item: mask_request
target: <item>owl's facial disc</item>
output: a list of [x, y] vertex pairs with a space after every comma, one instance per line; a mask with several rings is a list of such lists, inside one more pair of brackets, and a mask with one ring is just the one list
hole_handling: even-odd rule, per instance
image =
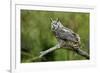
[[57, 30], [59, 27], [59, 25], [57, 21], [52, 21], [51, 26], [52, 30]]

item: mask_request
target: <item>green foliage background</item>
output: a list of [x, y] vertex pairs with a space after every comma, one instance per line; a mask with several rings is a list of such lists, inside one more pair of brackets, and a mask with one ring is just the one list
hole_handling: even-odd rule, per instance
[[81, 45], [83, 50], [89, 53], [89, 18], [90, 14], [88, 13], [71, 12], [66, 12], [50, 11], [28, 10], [21, 10], [21, 62], [24, 63], [37, 62], [54, 61], [60, 61], [77, 60], [85, 60], [85, 58], [73, 52], [62, 48], [54, 51], [46, 55], [41, 59], [35, 60], [36, 61], [31, 61], [31, 59], [39, 55], [40, 53], [40, 51], [42, 51], [54, 46], [57, 42], [57, 41], [51, 30], [51, 24], [50, 24], [51, 22], [49, 18], [50, 17], [54, 19], [59, 18], [61, 22], [64, 26], [69, 28], [72, 29], [72, 30], [80, 35], [82, 45], [81, 43]]

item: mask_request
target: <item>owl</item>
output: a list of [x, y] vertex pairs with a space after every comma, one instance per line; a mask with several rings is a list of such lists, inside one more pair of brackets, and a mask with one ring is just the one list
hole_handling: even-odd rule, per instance
[[51, 29], [54, 34], [56, 37], [59, 43], [62, 48], [71, 48], [76, 49], [80, 48], [80, 39], [79, 35], [74, 32], [70, 29], [66, 27], [63, 26], [59, 19], [55, 20], [52, 20], [52, 17], [51, 20]]

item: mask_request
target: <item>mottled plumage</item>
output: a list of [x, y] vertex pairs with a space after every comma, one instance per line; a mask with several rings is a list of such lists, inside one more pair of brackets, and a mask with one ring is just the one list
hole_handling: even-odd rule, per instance
[[59, 20], [58, 19], [56, 20], [52, 20], [51, 24], [51, 28], [53, 32], [57, 39], [58, 39], [59, 43], [61, 43], [61, 46], [64, 47], [77, 48], [81, 47], [80, 46], [80, 39], [79, 35], [74, 32], [70, 29], [63, 26]]

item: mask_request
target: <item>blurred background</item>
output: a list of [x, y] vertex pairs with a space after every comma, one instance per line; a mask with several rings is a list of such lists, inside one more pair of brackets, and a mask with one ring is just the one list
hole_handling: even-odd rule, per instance
[[41, 59], [31, 60], [34, 58], [38, 56], [39, 56], [40, 52], [48, 49], [56, 45], [57, 41], [51, 30], [51, 22], [49, 18], [50, 17], [54, 19], [55, 19], [59, 18], [62, 24], [66, 27], [71, 29], [75, 32], [79, 34], [81, 39], [81, 45], [83, 50], [89, 53], [89, 33], [90, 35], [89, 30], [89, 18], [90, 14], [88, 13], [72, 12], [67, 12], [51, 11], [47, 11], [31, 10], [21, 10], [21, 63], [27, 63], [36, 62], [40, 62], [57, 61], [66, 61], [85, 60], [87, 59], [77, 54], [72, 51], [71, 51], [61, 48], [50, 53], [49, 53], [42, 58]]

